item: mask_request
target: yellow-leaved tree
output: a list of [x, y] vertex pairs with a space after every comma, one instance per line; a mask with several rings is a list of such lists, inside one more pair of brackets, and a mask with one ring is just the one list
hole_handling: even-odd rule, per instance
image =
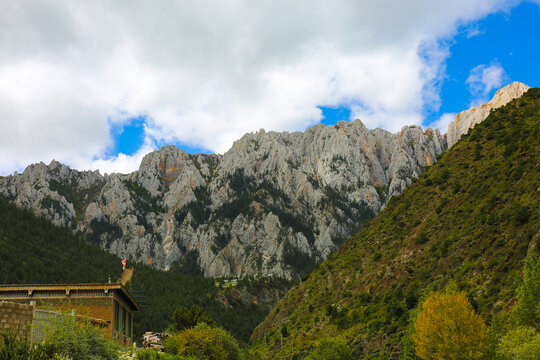
[[414, 324], [414, 332], [413, 339], [416, 355], [425, 360], [469, 360], [480, 359], [485, 355], [487, 342], [487, 328], [481, 317], [475, 313], [465, 294], [458, 292], [446, 293], [448, 294], [433, 293], [425, 300]]

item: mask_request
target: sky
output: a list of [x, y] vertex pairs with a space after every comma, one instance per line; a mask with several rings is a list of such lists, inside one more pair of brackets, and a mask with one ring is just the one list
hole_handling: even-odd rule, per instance
[[396, 0], [298, 0], [293, 2], [282, 0], [165, 1], [119, 0], [115, 1], [3, 0], [0, 20], [0, 176], [22, 171], [28, 164], [55, 159], [77, 169], [127, 173], [138, 169], [142, 156], [170, 143], [189, 152], [225, 153], [244, 133], [258, 131], [300, 131], [319, 123], [329, 125], [358, 118], [370, 129], [378, 127], [394, 132], [412, 124], [439, 128], [443, 134], [457, 112], [488, 101], [497, 89], [513, 81], [521, 81], [530, 86], [540, 86], [540, 0], [418, 0], [411, 2]]

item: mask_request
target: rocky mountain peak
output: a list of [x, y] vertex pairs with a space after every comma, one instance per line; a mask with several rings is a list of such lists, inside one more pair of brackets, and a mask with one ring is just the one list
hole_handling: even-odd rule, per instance
[[456, 115], [456, 119], [448, 125], [448, 129], [447, 138], [449, 147], [453, 146], [463, 134], [467, 133], [469, 129], [486, 119], [492, 109], [495, 109], [505, 105], [513, 99], [521, 97], [530, 87], [520, 82], [515, 81], [509, 84], [497, 91], [494, 96], [489, 102], [469, 109], [461, 112]]
[[200, 272], [207, 276], [258, 274], [295, 278], [308, 271], [381, 209], [391, 196], [399, 193], [446, 149], [446, 142], [438, 131], [417, 126], [405, 126], [397, 135], [381, 129], [368, 130], [359, 119], [352, 122], [342, 121], [330, 126], [316, 125], [303, 132], [278, 132], [261, 130], [243, 135], [224, 155], [206, 154], [191, 154], [170, 145], [148, 154], [143, 159], [138, 170], [130, 174], [111, 174], [103, 177], [97, 172], [74, 170], [56, 161], [31, 165], [21, 174], [0, 178], [0, 194], [22, 207], [30, 208], [59, 225], [70, 227], [111, 252], [164, 269], [193, 273]]

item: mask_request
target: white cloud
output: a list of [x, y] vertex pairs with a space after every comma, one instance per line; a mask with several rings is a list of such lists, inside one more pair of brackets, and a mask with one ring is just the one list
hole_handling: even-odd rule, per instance
[[493, 63], [488, 66], [486, 65], [479, 65], [472, 69], [469, 76], [466, 81], [469, 87], [469, 89], [474, 98], [472, 102], [474, 106], [487, 101], [487, 97], [492, 90], [500, 88], [503, 82], [507, 77], [503, 68], [497, 63]]
[[[149, 138], [187, 144], [223, 153], [243, 133], [263, 128], [270, 130], [300, 130], [321, 120], [319, 106], [345, 104], [369, 126], [396, 130], [407, 124], [421, 122], [421, 111], [426, 102], [437, 108], [439, 81], [449, 49], [441, 40], [450, 37], [458, 26], [513, 5], [513, 0], [398, 1], [390, 0], [381, 2], [350, 0], [254, 1], [240, 0], [187, 2], [171, 1], [154, 2], [138, 0], [108, 1], [8, 1], [3, 2], [0, 23], [0, 174], [6, 174], [37, 160], [47, 162], [53, 158], [79, 168], [100, 168], [102, 172], [135, 170], [143, 151], [153, 150]], [[110, 123], [145, 114], [152, 121], [145, 146], [135, 155], [103, 159], [111, 144]], [[485, 87], [493, 85], [492, 75], [486, 75]]]
[[455, 120], [456, 114], [457, 113], [444, 113], [440, 118], [433, 122], [429, 124], [429, 127], [436, 128], [440, 130], [441, 134], [443, 134], [447, 133], [448, 129], [448, 124], [451, 122]]

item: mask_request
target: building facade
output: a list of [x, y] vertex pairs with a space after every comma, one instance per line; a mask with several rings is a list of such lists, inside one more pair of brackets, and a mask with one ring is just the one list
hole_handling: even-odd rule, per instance
[[110, 283], [106, 284], [94, 284], [26, 285], [0, 285], [0, 301], [27, 304], [35, 304], [36, 309], [73, 312], [80, 319], [86, 319], [90, 321], [96, 326], [103, 328], [106, 336], [124, 345], [131, 345], [133, 341], [133, 322], [134, 312], [139, 310], [137, 302], [123, 285], [118, 283]]

